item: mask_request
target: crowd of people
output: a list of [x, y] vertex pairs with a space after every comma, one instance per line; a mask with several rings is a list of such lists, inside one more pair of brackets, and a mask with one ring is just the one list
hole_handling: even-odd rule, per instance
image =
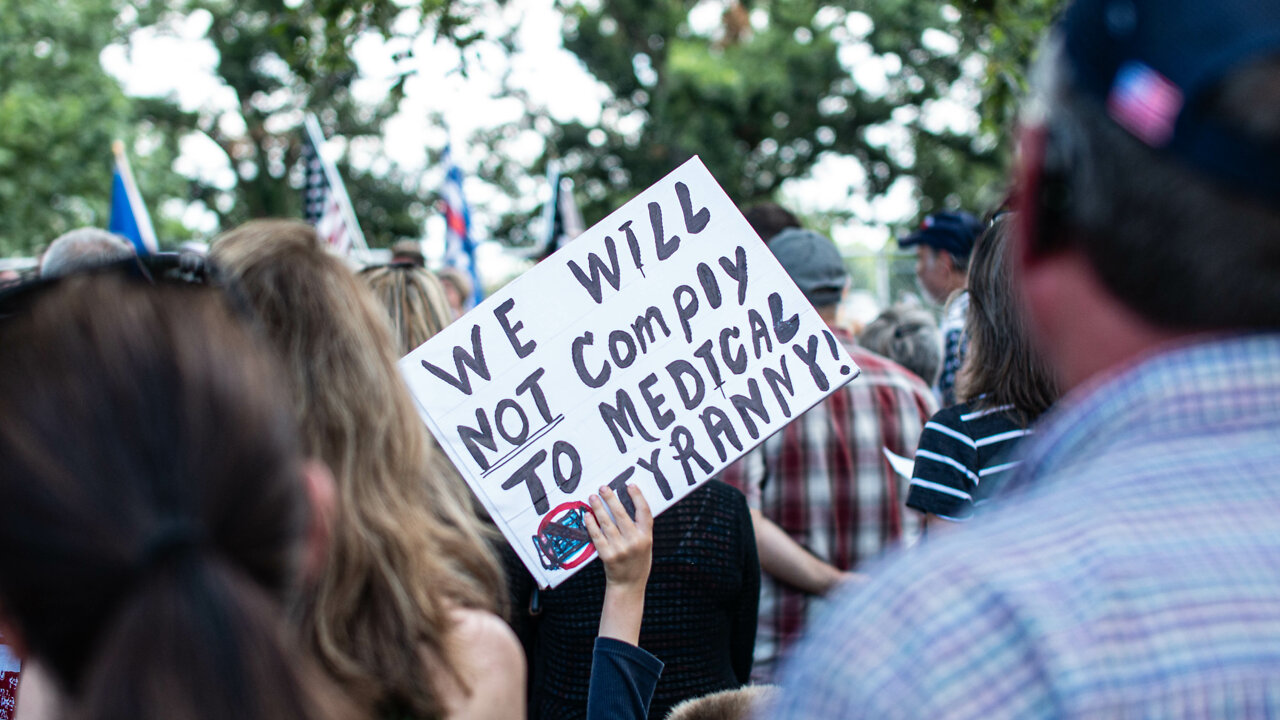
[[837, 245], [776, 204], [747, 208], [746, 218], [861, 372], [655, 519], [639, 488], [598, 485], [583, 523], [600, 559], [553, 589], [539, 588], [427, 431], [396, 362], [459, 317], [471, 290], [464, 274], [428, 271], [415, 248], [398, 248], [390, 264], [358, 268], [325, 250], [311, 226], [287, 220], [254, 220], [215, 239], [208, 254], [138, 255], [104, 230], [79, 229], [50, 243], [35, 277], [0, 288], [0, 717], [227, 719], [774, 718], [1272, 717], [1280, 713], [1280, 203], [1280, 5], [1249, 0], [1074, 0], [1046, 40], [1025, 117], [1010, 203], [984, 220], [958, 210], [933, 213], [899, 245], [915, 248], [920, 286], [942, 308], [940, 324], [920, 308], [893, 306], [854, 337], [838, 314], [850, 280]]

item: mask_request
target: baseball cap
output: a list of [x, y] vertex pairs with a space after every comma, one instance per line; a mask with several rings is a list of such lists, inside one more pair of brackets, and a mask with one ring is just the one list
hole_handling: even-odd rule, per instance
[[1280, 194], [1280, 144], [1268, 144], [1228, 127], [1208, 112], [1214, 90], [1231, 72], [1268, 56], [1280, 55], [1280, 2], [1267, 0], [1078, 0], [1068, 9], [1060, 28], [1076, 87], [1104, 105], [1109, 118], [1148, 146], [1169, 152], [1203, 173], [1271, 197]]
[[949, 252], [957, 257], [967, 257], [971, 252], [974, 244], [983, 229], [977, 218], [965, 211], [936, 213], [926, 216], [918, 230], [910, 235], [899, 239], [899, 247], [906, 248], [921, 244]]
[[797, 228], [789, 228], [780, 232], [769, 241], [768, 247], [811, 304], [819, 308], [839, 304], [848, 277], [843, 259], [832, 240], [814, 231]]

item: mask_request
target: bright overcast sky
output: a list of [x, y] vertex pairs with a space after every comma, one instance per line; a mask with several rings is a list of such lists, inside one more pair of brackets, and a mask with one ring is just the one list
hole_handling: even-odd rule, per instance
[[[467, 77], [458, 72], [462, 59], [456, 48], [425, 33], [416, 41], [411, 59], [397, 64], [392, 56], [406, 49], [404, 41], [386, 42], [374, 35], [357, 41], [355, 52], [362, 78], [355, 87], [356, 96], [372, 101], [379, 100], [397, 74], [412, 71], [400, 111], [385, 127], [386, 153], [408, 168], [419, 169], [426, 163], [427, 147], [439, 149], [451, 138], [457, 162], [469, 176], [465, 187], [479, 238], [489, 237], [484, 219], [512, 208], [512, 200], [473, 176], [481, 147], [468, 147], [465, 141], [475, 131], [518, 119], [523, 109], [518, 100], [500, 97], [500, 76], [510, 69], [513, 84], [526, 90], [532, 100], [560, 119], [578, 118], [590, 123], [598, 118], [606, 89], [587, 74], [575, 57], [561, 46], [561, 19], [549, 0], [512, 0], [498, 13], [481, 19], [479, 25], [495, 37], [516, 26], [517, 53], [509, 57], [493, 43], [479, 42], [467, 53]], [[149, 30], [135, 34], [130, 52], [121, 47], [107, 48], [101, 59], [130, 95], [174, 95], [185, 110], [217, 110], [234, 106], [234, 94], [215, 77], [216, 51], [203, 37], [210, 17], [196, 12], [185, 23], [162, 32]], [[887, 225], [903, 221], [916, 212], [910, 182], [901, 182], [886, 196], [870, 204], [855, 193], [864, 174], [853, 159], [826, 157], [816, 165], [808, 177], [788, 181], [782, 188], [782, 202], [804, 214], [836, 209], [851, 209], [864, 221], [833, 229], [834, 238], [848, 249], [880, 247], [888, 237]], [[185, 174], [198, 175], [228, 188], [235, 177], [224, 155], [205, 138], [193, 137], [183, 144], [178, 169]], [[849, 43], [840, 57], [862, 87], [874, 93], [884, 82], [885, 63], [863, 43]], [[540, 138], [531, 133], [507, 146], [516, 161], [532, 164], [542, 150]], [[709, 31], [719, 20], [722, 3], [705, 1], [690, 14], [695, 30]], [[213, 216], [199, 208], [170, 207], [164, 210], [181, 214], [188, 224], [206, 233], [213, 229]], [[444, 230], [442, 220], [433, 217], [426, 230], [429, 251], [440, 252]], [[521, 201], [527, 209], [548, 195], [543, 183], [530, 181]], [[865, 35], [871, 21], [859, 13], [851, 13], [845, 23], [853, 37]], [[967, 114], [958, 108], [943, 108], [951, 123], [968, 124]], [[494, 243], [487, 243], [481, 261], [497, 262], [502, 250]], [[439, 182], [443, 172], [432, 168], [425, 179], [428, 187]], [[449, 129], [428, 123], [432, 113], [443, 114]], [[895, 142], [892, 129], [881, 142]], [[358, 148], [351, 148], [356, 162], [360, 159]]]

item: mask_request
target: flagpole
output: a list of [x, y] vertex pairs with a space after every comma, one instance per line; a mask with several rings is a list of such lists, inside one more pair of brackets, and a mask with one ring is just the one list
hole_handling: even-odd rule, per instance
[[123, 141], [117, 139], [112, 142], [112, 149], [117, 167], [121, 174], [124, 182], [125, 191], [134, 216], [143, 245], [151, 252], [158, 252], [158, 241], [149, 214], [143, 202], [132, 171]]
[[345, 217], [350, 232], [354, 240], [353, 245], [367, 256], [369, 248], [359, 225], [348, 195], [335, 166], [323, 156], [322, 151], [325, 140], [324, 134], [314, 113], [307, 112], [304, 121], [304, 128], [312, 143], [331, 190], [334, 194]]

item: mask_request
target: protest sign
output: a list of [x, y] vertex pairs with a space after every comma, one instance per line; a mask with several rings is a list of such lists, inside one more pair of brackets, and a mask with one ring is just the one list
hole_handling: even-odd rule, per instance
[[657, 515], [858, 373], [856, 365], [700, 161], [693, 158], [401, 360], [401, 368], [427, 424], [541, 587], [555, 587], [595, 557], [583, 521], [588, 496], [605, 485], [637, 484]]

